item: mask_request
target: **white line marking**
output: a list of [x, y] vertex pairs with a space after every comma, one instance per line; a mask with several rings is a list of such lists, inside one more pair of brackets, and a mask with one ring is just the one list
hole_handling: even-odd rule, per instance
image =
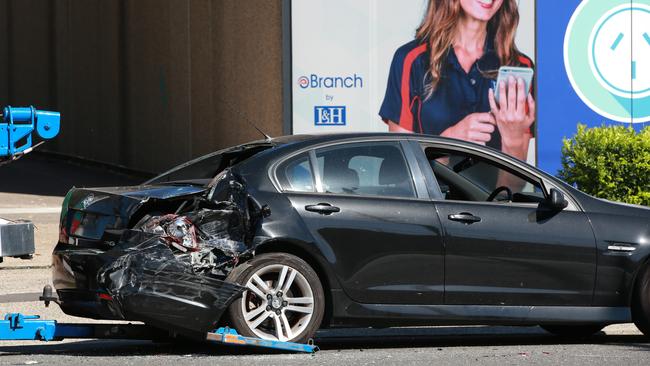
[[23, 208], [0, 208], [0, 215], [23, 214], [39, 214], [58, 213], [62, 212], [60, 207], [25, 207]]

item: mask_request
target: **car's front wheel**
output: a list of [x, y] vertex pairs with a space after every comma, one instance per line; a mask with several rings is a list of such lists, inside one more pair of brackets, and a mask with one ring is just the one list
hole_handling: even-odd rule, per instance
[[633, 320], [638, 329], [646, 336], [650, 338], [650, 264], [647, 264], [642, 270], [636, 282], [636, 286], [632, 306], [632, 312]]
[[246, 288], [241, 297], [237, 299], [229, 306], [228, 313], [231, 324], [240, 334], [270, 340], [305, 342], [314, 335], [321, 323], [324, 312], [324, 294], [322, 286], [315, 271], [302, 259], [286, 253], [270, 253], [257, 256], [233, 271], [230, 279]]

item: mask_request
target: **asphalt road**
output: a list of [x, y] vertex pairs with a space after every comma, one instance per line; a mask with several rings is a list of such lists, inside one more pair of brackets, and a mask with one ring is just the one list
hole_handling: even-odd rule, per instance
[[[650, 340], [642, 337], [634, 325], [608, 326], [603, 333], [584, 339], [563, 339], [550, 335], [537, 327], [445, 327], [382, 329], [327, 330], [319, 332], [314, 342], [322, 349], [314, 355], [281, 353], [203, 344], [170, 344], [141, 341], [69, 340], [61, 342], [0, 342], [0, 365], [25, 365], [38, 364], [59, 365], [116, 364], [129, 365], [152, 364], [197, 365], [233, 364], [262, 365], [396, 364], [493, 365], [521, 364], [620, 365], [650, 365]], [[66, 191], [72, 186], [103, 186], [133, 184], [143, 179], [120, 175], [103, 169], [36, 156], [28, 157], [0, 169], [0, 217], [32, 219], [38, 228], [36, 232], [37, 250], [34, 260], [7, 259], [0, 266], [0, 314], [18, 311], [67, 322], [97, 322], [91, 320], [71, 317], [63, 314], [55, 304], [46, 309], [36, 299], [43, 286], [50, 282], [49, 256], [57, 237], [58, 209]]]
[[492, 365], [524, 364], [529, 365], [561, 364], [566, 365], [650, 365], [650, 342], [638, 335], [597, 335], [586, 339], [570, 341], [548, 335], [538, 328], [509, 328], [505, 327], [475, 328], [460, 327], [456, 328], [427, 328], [411, 329], [327, 331], [319, 333], [316, 342], [322, 350], [314, 354], [291, 354], [212, 345], [162, 344], [137, 341], [85, 341], [61, 344], [0, 346], [0, 365], [46, 364], [50, 365], [121, 364], [126, 365], [157, 364], [192, 365], [236, 364], [257, 365], [359, 365], [374, 364], [389, 365], [393, 364], [424, 365], [440, 364], [447, 365], [467, 365], [471, 364]]

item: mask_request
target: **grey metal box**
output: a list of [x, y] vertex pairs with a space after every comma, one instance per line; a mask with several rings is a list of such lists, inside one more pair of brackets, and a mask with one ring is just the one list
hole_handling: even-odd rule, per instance
[[32, 222], [25, 221], [17, 222], [7, 222], [0, 219], [0, 257], [8, 257], [29, 255], [35, 253], [34, 234], [34, 226]]

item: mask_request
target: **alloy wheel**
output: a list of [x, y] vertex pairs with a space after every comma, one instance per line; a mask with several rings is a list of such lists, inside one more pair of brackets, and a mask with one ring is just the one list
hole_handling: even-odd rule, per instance
[[286, 265], [274, 264], [260, 268], [252, 275], [246, 284], [246, 289], [242, 295], [241, 308], [246, 324], [255, 335], [263, 339], [270, 340], [288, 341], [300, 336], [308, 326], [314, 312], [314, 297], [313, 292], [306, 278], [296, 269]]

